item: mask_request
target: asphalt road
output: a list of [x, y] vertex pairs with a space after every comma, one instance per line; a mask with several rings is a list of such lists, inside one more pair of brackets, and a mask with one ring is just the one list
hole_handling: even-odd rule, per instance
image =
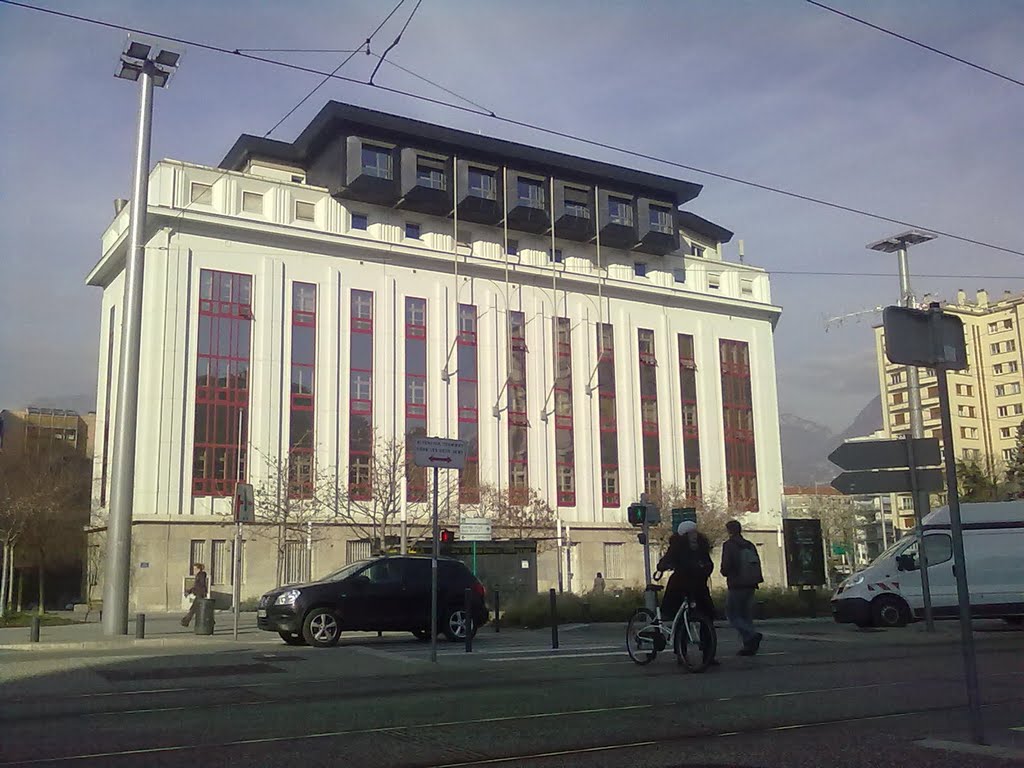
[[1024, 753], [1024, 723], [1024, 631], [976, 632], [988, 740], [1005, 751], [976, 754], [922, 745], [923, 739], [967, 743], [965, 692], [955, 631], [928, 638], [917, 627], [869, 634], [821, 622], [766, 625], [761, 656], [736, 658], [737, 643], [730, 629], [719, 627], [721, 666], [700, 675], [686, 673], [669, 654], [647, 667], [633, 666], [623, 651], [624, 627], [599, 625], [563, 629], [558, 651], [550, 649], [550, 632], [481, 631], [472, 654], [444, 643], [437, 666], [429, 662], [429, 647], [403, 635], [347, 637], [337, 649], [288, 648], [267, 635], [194, 647], [0, 651], [0, 765], [150, 766], [318, 766], [439, 768], [443, 766], [743, 766], [752, 768], [876, 766], [928, 767], [1009, 766]]

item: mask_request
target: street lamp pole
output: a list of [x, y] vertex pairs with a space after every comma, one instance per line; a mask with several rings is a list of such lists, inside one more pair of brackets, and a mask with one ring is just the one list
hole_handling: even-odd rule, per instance
[[[908, 247], [935, 239], [935, 235], [918, 231], [909, 231], [867, 245], [868, 249], [888, 253], [897, 253], [900, 290], [900, 304], [905, 307], [913, 307], [914, 299], [910, 283]], [[927, 632], [934, 631], [927, 559], [925, 550], [922, 523], [924, 512], [929, 506], [928, 491], [916, 491], [914, 495], [913, 502], [923, 596], [924, 614]], [[924, 437], [923, 414], [920, 389], [919, 370], [916, 366], [906, 366], [906, 372], [910, 426], [910, 438], [917, 439]], [[946, 461], [952, 461], [952, 456], [947, 456]]]
[[145, 240], [153, 97], [153, 88], [166, 85], [181, 56], [180, 52], [171, 50], [153, 41], [130, 36], [122, 53], [116, 77], [139, 81], [140, 91], [133, 186], [122, 314], [120, 356], [112, 468], [112, 483], [107, 536], [106, 569], [104, 580], [102, 623], [104, 635], [127, 635], [131, 553], [140, 361]]

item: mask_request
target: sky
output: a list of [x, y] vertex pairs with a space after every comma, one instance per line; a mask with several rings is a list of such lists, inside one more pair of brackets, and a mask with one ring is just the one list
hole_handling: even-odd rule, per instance
[[[1024, 251], [1024, 88], [863, 26], [799, 0], [556, 0], [423, 0], [400, 43], [387, 58], [504, 116], [684, 164], [822, 198], [908, 222]], [[113, 199], [129, 196], [138, 89], [112, 75], [126, 33], [0, 4], [0, 402], [0, 409], [41, 403], [90, 410], [96, 394], [100, 292], [83, 281], [100, 256], [100, 236], [113, 217]], [[679, 177], [705, 185], [689, 209], [737, 233], [724, 252], [734, 260], [742, 238], [746, 261], [773, 272], [771, 294], [784, 311], [775, 332], [780, 410], [841, 431], [878, 391], [871, 327], [881, 316], [867, 313], [827, 327], [827, 319], [897, 302], [896, 257], [865, 250], [865, 244], [906, 229], [692, 172], [605, 151], [357, 84], [331, 80], [270, 135], [290, 142], [327, 100], [333, 99]], [[229, 48], [350, 49], [360, 45], [398, 0], [336, 0], [287, 2], [104, 0], [67, 3], [42, 0], [37, 4], [156, 33]], [[156, 94], [152, 156], [216, 165], [241, 132], [264, 135], [322, 78], [188, 45], [172, 87]], [[996, 71], [1024, 81], [1024, 5], [1018, 0], [906, 0], [883, 3], [834, 0], [832, 6]], [[910, 252], [914, 291], [946, 298], [985, 287], [991, 296], [1024, 291], [1024, 257], [941, 237]], [[453, 97], [386, 64], [375, 81], [445, 101]], [[345, 57], [339, 53], [280, 52], [259, 54], [330, 71]], [[415, 4], [408, 0], [370, 45], [378, 54], [393, 40]], [[340, 73], [365, 81], [377, 60], [359, 54]], [[852, 277], [807, 272], [850, 272]]]

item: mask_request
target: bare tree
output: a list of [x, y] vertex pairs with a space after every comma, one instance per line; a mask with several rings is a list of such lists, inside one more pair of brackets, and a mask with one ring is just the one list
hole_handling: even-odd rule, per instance
[[551, 541], [555, 538], [556, 512], [537, 489], [531, 488], [521, 491], [512, 492], [508, 489], [499, 489], [487, 484], [480, 487], [480, 514], [491, 519], [496, 527], [505, 537], [513, 539], [534, 539]]
[[[401, 535], [404, 508], [407, 537], [410, 544], [430, 535], [431, 511], [431, 492], [429, 475], [414, 469], [401, 439], [376, 438], [369, 468], [369, 475], [364, 478], [352, 476], [345, 492], [325, 504], [332, 512], [335, 518], [343, 522], [359, 535], [370, 540], [372, 551], [379, 552], [393, 550]], [[450, 507], [451, 500], [445, 477], [445, 509]], [[403, 503], [403, 494], [410, 485], [412, 500]], [[426, 476], [426, 486], [417, 481]], [[405, 481], [407, 477], [414, 481], [410, 484]], [[442, 524], [446, 515], [441, 514]], [[446, 471], [443, 475], [454, 474]]]
[[669, 485], [652, 495], [652, 501], [658, 506], [664, 522], [659, 526], [652, 528], [652, 541], [666, 547], [668, 539], [674, 531], [671, 525], [671, 509], [691, 507], [696, 509], [698, 528], [708, 539], [713, 547], [722, 543], [727, 537], [724, 524], [731, 519], [743, 517], [744, 512], [733, 510], [729, 505], [724, 490], [719, 486], [695, 498], [678, 485]]
[[5, 615], [8, 602], [13, 591], [12, 567], [16, 552], [17, 545], [24, 532], [30, 505], [26, 503], [24, 490], [26, 469], [23, 463], [9, 457], [0, 455], [0, 544], [2, 544], [2, 573], [0, 573], [0, 618]]
[[[263, 482], [254, 487], [255, 516], [258, 524], [254, 528], [255, 535], [271, 535], [276, 545], [276, 583], [278, 587], [285, 581], [290, 545], [297, 541], [312, 543], [322, 537], [322, 529], [316, 525], [329, 519], [329, 507], [325, 501], [334, 491], [335, 482], [330, 474], [312, 472], [308, 461], [304, 458], [297, 460], [287, 456], [282, 458], [263, 455], [265, 469]], [[307, 557], [304, 578], [311, 578], [310, 563]]]

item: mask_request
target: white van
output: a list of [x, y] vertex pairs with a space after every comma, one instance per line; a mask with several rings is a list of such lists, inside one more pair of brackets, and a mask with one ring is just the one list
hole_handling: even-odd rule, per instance
[[[1011, 623], [1020, 623], [1024, 618], [1024, 501], [965, 503], [961, 505], [966, 563], [972, 616], [982, 618], [1002, 618]], [[893, 544], [867, 567], [849, 577], [840, 584], [831, 601], [833, 616], [838, 623], [853, 623], [861, 627], [874, 626], [895, 627], [923, 617], [923, 598], [916, 537], [913, 533]], [[958, 618], [958, 600], [953, 560], [948, 506], [929, 513], [923, 520], [924, 544], [927, 553], [929, 584], [934, 618]]]

